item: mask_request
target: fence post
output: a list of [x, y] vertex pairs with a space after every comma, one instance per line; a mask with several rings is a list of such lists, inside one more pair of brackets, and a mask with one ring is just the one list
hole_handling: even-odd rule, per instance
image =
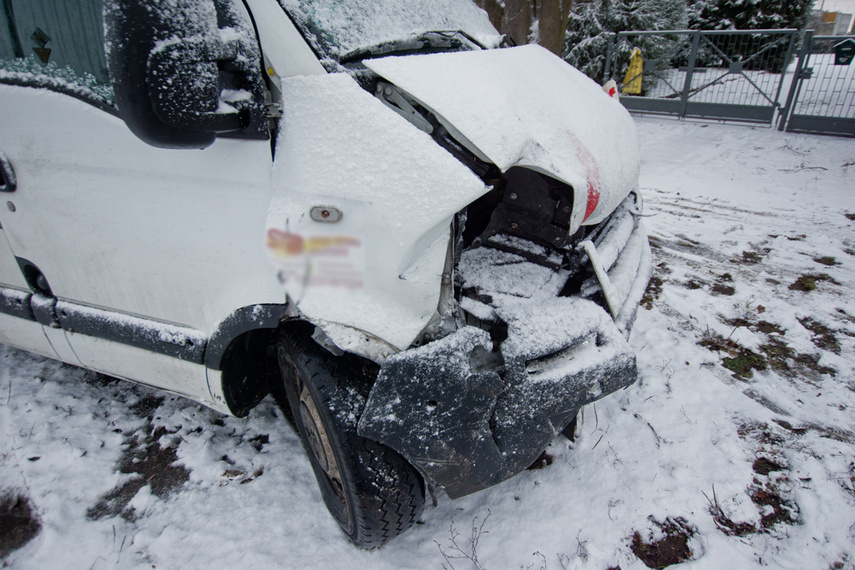
[[2, 4], [6, 18], [6, 26], [11, 40], [13, 52], [15, 58], [21, 58], [25, 57], [19, 36], [11, 2], [11, 0], [2, 0]]
[[700, 30], [692, 32], [692, 47], [690, 56], [687, 67], [686, 77], [682, 94], [678, 115], [681, 118], [685, 117], [690, 93], [694, 70], [696, 64], [701, 34]]
[[615, 39], [615, 34], [610, 33], [607, 37], [607, 58], [605, 64], [605, 68], [603, 80], [603, 83], [607, 82], [610, 78], [611, 64], [612, 56], [613, 58]]
[[801, 88], [803, 70], [805, 66], [806, 60], [809, 56], [812, 44], [814, 30], [807, 30], [800, 50], [799, 51], [797, 65], [792, 78], [788, 96], [785, 106], [781, 113], [779, 120], [778, 130], [783, 132], [795, 105], [799, 93]]
[[778, 106], [780, 112], [780, 99], [787, 68], [789, 66], [791, 58], [792, 57], [798, 32], [794, 30], [791, 34], [789, 39], [788, 46], [783, 68], [781, 72], [781, 77], [775, 97], [775, 105]]

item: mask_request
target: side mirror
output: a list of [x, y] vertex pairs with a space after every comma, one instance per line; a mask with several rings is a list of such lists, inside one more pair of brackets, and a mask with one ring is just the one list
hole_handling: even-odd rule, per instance
[[116, 102], [121, 116], [132, 132], [146, 143], [160, 148], [204, 148], [213, 143], [217, 135], [225, 133], [246, 138], [268, 138], [264, 104], [264, 89], [260, 65], [261, 57], [254, 30], [230, 0], [162, 0], [153, 4], [150, 0], [105, 0], [104, 11], [107, 61]]

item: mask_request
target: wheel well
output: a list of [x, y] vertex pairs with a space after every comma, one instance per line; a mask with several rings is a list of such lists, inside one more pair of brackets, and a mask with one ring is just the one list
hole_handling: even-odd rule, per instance
[[269, 393], [270, 376], [278, 372], [275, 356], [275, 329], [256, 329], [242, 334], [235, 338], [224, 351], [222, 359], [222, 389], [229, 409], [236, 417], [243, 417]]
[[[267, 395], [276, 389], [280, 384], [278, 363], [276, 353], [277, 329], [271, 328], [249, 330], [239, 335], [230, 342], [223, 353], [221, 363], [223, 392], [230, 411], [237, 417], [244, 417]], [[311, 324], [303, 321], [287, 321], [280, 324], [279, 328], [287, 327], [289, 334], [296, 334], [310, 336], [315, 328]]]

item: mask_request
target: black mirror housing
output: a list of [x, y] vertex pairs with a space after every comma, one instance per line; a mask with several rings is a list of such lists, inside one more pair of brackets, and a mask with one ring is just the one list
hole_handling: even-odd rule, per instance
[[[146, 143], [163, 148], [204, 148], [213, 143], [218, 134], [264, 139], [268, 138], [264, 106], [264, 88], [260, 68], [260, 52], [251, 24], [244, 21], [229, 0], [162, 0], [154, 5], [148, 0], [106, 0], [104, 9], [107, 61], [116, 102], [123, 119], [134, 134]], [[252, 96], [243, 99], [238, 104], [223, 102], [223, 89], [242, 89], [250, 91]], [[238, 34], [227, 34], [228, 41], [222, 40], [221, 27], [237, 29]]]

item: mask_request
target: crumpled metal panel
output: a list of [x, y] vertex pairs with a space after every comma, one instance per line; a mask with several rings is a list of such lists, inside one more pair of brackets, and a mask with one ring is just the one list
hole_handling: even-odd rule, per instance
[[358, 426], [358, 434], [378, 441], [398, 451], [431, 482], [445, 489], [450, 496], [458, 497], [501, 482], [504, 459], [491, 435], [489, 421], [504, 384], [496, 371], [479, 371], [478, 354], [493, 349], [488, 333], [474, 327], [465, 327], [434, 343], [391, 356], [384, 363], [369, 398]]
[[527, 468], [584, 405], [634, 382], [636, 375], [635, 357], [626, 340], [602, 308], [592, 302], [577, 298], [554, 298], [550, 303], [504, 302], [495, 308], [508, 327], [508, 336], [496, 353], [488, 333], [474, 327], [465, 327], [440, 340], [390, 357], [384, 363], [358, 426], [359, 433], [391, 447], [408, 459], [429, 481], [455, 498], [489, 487]]

